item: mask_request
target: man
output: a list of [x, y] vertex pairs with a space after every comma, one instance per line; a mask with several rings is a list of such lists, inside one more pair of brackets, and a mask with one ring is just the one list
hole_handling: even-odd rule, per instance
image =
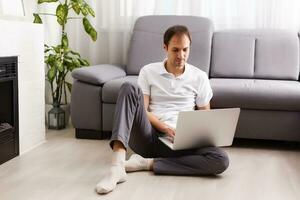
[[[164, 134], [172, 138], [174, 137], [177, 118], [179, 111], [185, 111], [197, 109], [210, 109], [210, 100], [212, 97], [212, 91], [206, 73], [195, 67], [186, 63], [189, 56], [191, 41], [190, 34], [186, 26], [171, 26], [164, 34], [164, 47], [167, 57], [165, 61], [158, 63], [154, 63], [144, 66], [141, 70], [138, 79], [138, 85], [128, 83], [124, 83], [121, 87], [117, 102], [114, 120], [114, 125], [110, 145], [113, 150], [113, 156], [109, 172], [97, 185], [95, 190], [99, 193], [107, 193], [113, 190], [117, 184], [126, 181], [126, 172], [145, 170], [153, 170], [155, 174], [186, 175], [210, 175], [219, 174], [226, 170], [229, 164], [229, 161], [226, 153], [217, 147], [207, 147], [198, 149], [174, 151], [165, 146], [158, 138], [159, 135]], [[133, 154], [128, 161], [125, 161], [125, 153], [129, 145], [136, 154]]]

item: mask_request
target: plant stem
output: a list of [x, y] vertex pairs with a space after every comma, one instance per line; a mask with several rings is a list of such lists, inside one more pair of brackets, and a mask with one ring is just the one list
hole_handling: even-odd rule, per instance
[[61, 101], [63, 91], [63, 87], [65, 87], [65, 83], [64, 85], [65, 79], [67, 72], [63, 72], [63, 73], [59, 75], [59, 80], [61, 81], [57, 82], [58, 96], [58, 101], [60, 105]]
[[59, 100], [59, 73], [57, 73], [56, 76], [56, 85], [55, 96], [55, 100], [59, 103], [61, 103], [57, 100]]
[[51, 91], [52, 95], [52, 103], [54, 103], [54, 99], [53, 86], [53, 82], [50, 82]]
[[64, 85], [63, 83], [64, 87], [64, 92], [65, 100], [65, 104], [67, 104], [67, 96], [66, 87], [66, 83], [64, 79]]
[[61, 105], [62, 91], [62, 87], [63, 89], [62, 84], [59, 88], [59, 98], [58, 96], [59, 100], [59, 105]]

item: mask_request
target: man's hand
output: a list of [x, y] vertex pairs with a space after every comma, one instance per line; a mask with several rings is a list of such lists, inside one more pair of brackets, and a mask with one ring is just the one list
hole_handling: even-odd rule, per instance
[[166, 124], [164, 124], [164, 126], [160, 131], [164, 133], [168, 136], [172, 138], [174, 138], [175, 134], [175, 129]]
[[196, 110], [210, 110], [210, 103], [209, 103], [206, 105], [201, 107], [197, 106], [196, 105]]

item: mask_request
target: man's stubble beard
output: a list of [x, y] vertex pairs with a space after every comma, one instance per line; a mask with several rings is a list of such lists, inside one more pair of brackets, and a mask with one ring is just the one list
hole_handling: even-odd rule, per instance
[[186, 61], [184, 60], [179, 63], [175, 61], [173, 62], [175, 63], [173, 63], [176, 68], [184, 67], [186, 63]]

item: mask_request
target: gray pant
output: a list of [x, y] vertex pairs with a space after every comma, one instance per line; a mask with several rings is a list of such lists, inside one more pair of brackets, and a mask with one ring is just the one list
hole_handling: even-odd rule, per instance
[[111, 148], [113, 145], [113, 141], [117, 140], [123, 143], [123, 144], [127, 149], [129, 147], [135, 152], [146, 158], [154, 158], [153, 170], [155, 174], [186, 175], [208, 175], [219, 174], [226, 170], [229, 164], [229, 160], [227, 154], [219, 148], [215, 147], [207, 147], [198, 149], [182, 150], [171, 150], [158, 139], [159, 132], [152, 126], [147, 116], [144, 106], [143, 94], [140, 88], [134, 84], [125, 82], [121, 87], [116, 106], [114, 118], [114, 122], [110, 144]]

